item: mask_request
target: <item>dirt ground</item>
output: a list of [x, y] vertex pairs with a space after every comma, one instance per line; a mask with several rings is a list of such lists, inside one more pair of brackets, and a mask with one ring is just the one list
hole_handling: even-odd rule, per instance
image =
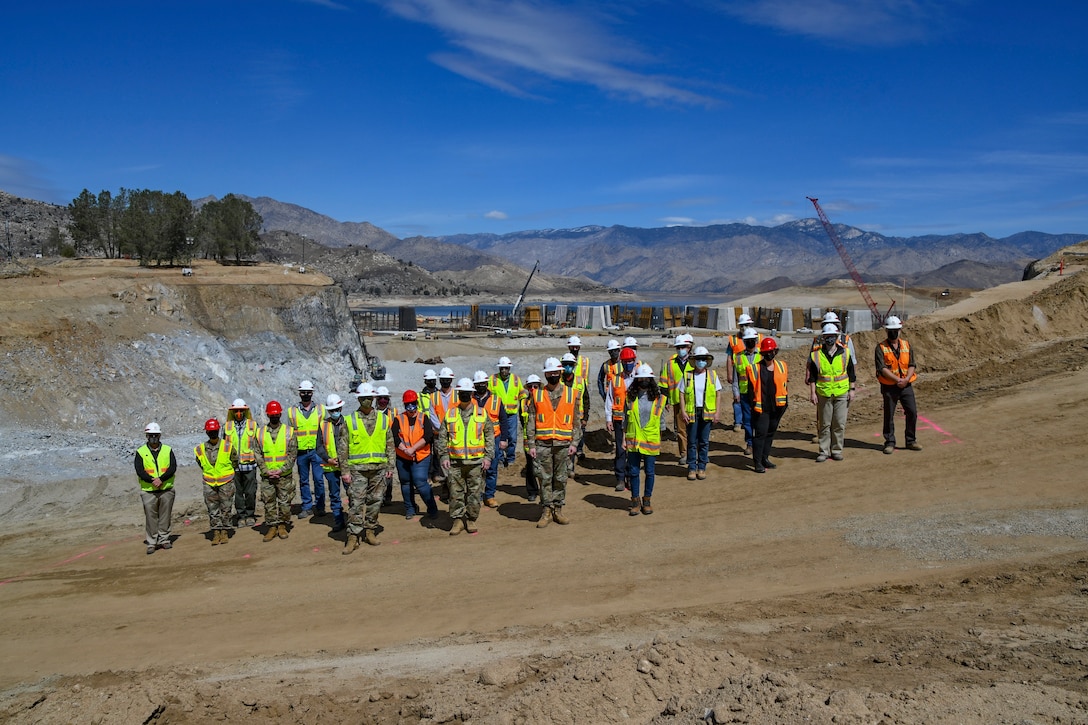
[[[1084, 416], [1088, 406], [1088, 283], [1083, 274], [1046, 285], [1011, 286], [989, 305], [958, 315], [913, 318], [904, 333], [916, 347], [924, 373], [918, 385], [921, 450], [882, 455], [880, 400], [869, 361], [876, 334], [858, 335], [860, 393], [851, 410], [845, 461], [815, 464], [814, 413], [801, 383], [802, 352], [790, 351], [792, 397], [774, 451], [779, 468], [756, 476], [742, 454], [743, 434], [715, 429], [707, 480], [688, 482], [669, 444], [659, 460], [653, 516], [628, 517], [626, 494], [614, 491], [609, 445], [602, 431], [589, 436], [588, 460], [568, 486], [569, 526], [535, 529], [539, 508], [526, 502], [516, 467], [500, 471], [498, 510], [483, 510], [479, 535], [449, 537], [445, 508], [434, 529], [403, 517], [399, 503], [382, 511], [382, 545], [341, 556], [342, 534], [330, 534], [331, 519], [300, 521], [287, 540], [262, 543], [258, 530], [240, 529], [227, 546], [209, 546], [203, 504], [191, 498], [175, 507], [175, 548], [145, 556], [137, 494], [122, 506], [97, 504], [92, 492], [64, 514], [23, 521], [5, 516], [0, 535], [0, 719], [14, 722], [191, 723], [213, 720], [298, 722], [705, 723], [1088, 723], [1088, 494]], [[103, 474], [132, 476], [114, 466]]]

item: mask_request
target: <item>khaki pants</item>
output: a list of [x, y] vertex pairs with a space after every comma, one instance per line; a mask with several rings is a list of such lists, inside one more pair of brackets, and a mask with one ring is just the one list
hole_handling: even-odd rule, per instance
[[817, 416], [819, 444], [820, 453], [824, 455], [837, 454], [841, 455], [843, 450], [848, 409], [847, 395], [824, 397], [817, 394]]
[[172, 509], [175, 498], [175, 492], [173, 488], [163, 490], [151, 491], [141, 490], [141, 500], [145, 515], [145, 542], [147, 546], [159, 546], [169, 541], [171, 524]]
[[681, 416], [683, 409], [684, 402], [682, 400], [672, 405], [673, 427], [677, 437], [678, 445], [678, 457], [681, 463], [688, 463], [690, 466], [695, 464], [687, 460], [688, 456], [688, 424], [684, 422]]

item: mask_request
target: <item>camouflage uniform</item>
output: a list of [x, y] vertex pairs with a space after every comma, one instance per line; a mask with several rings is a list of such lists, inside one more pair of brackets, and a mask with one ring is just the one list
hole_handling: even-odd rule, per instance
[[[537, 441], [537, 433], [536, 407], [534, 399], [530, 397], [527, 401], [527, 431], [526, 436], [530, 449], [536, 448], [536, 474], [541, 485], [541, 502], [545, 510], [554, 507], [562, 507], [565, 503], [566, 483], [572, 464], [571, 458], [568, 452], [571, 447], [577, 447], [582, 441], [583, 391], [575, 387], [574, 404], [574, 413], [570, 441]], [[554, 406], [564, 393], [564, 385], [560, 383], [552, 388], [546, 386], [542, 390]]]
[[[395, 451], [391, 430], [386, 416], [372, 407], [368, 414], [360, 410], [353, 414], [357, 425], [361, 425], [368, 431], [374, 431], [380, 416], [386, 421], [385, 462], [354, 465], [349, 462], [342, 465], [341, 470], [350, 474], [352, 480], [346, 484], [349, 505], [345, 508], [348, 536], [361, 536], [366, 529], [376, 531], [386, 483], [395, 466]], [[345, 462], [349, 455], [349, 429], [346, 423], [337, 433], [337, 452]]]
[[[233, 479], [218, 486], [209, 485], [206, 481], [202, 484], [204, 501], [208, 511], [211, 529], [228, 531], [234, 528], [231, 521], [235, 494], [235, 483]], [[210, 466], [215, 466], [218, 458], [220, 440], [216, 439], [215, 446], [202, 443], [196, 449], [202, 451]], [[231, 462], [232, 468], [236, 469], [238, 465], [238, 452], [227, 439], [225, 448], [228, 453]]]
[[[259, 428], [254, 447], [256, 461], [261, 477], [260, 493], [264, 508], [265, 523], [269, 525], [286, 525], [291, 519], [291, 506], [295, 493], [293, 471], [298, 452], [296, 439], [290, 427], [281, 422], [274, 427], [268, 426]], [[288, 438], [287, 443], [287, 460], [278, 467], [271, 467], [265, 460], [263, 446], [263, 433], [266, 428], [272, 436], [277, 436], [282, 427], [287, 427]], [[269, 473], [277, 470], [281, 473], [278, 479], [269, 478]]]
[[[478, 519], [481, 506], [481, 495], [484, 487], [483, 460], [493, 453], [495, 446], [494, 426], [489, 418], [483, 427], [484, 445], [484, 456], [477, 459], [451, 459], [449, 453], [450, 428], [444, 420], [438, 431], [435, 446], [437, 455], [444, 467], [448, 462], [449, 515], [455, 521], [463, 519], [473, 523]], [[474, 402], [466, 407], [455, 406], [465, 424], [477, 408]]]

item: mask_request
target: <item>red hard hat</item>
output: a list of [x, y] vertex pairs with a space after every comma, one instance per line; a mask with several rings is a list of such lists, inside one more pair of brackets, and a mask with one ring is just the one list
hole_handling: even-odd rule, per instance
[[282, 415], [282, 408], [281, 404], [277, 401], [273, 400], [268, 403], [266, 407], [266, 414], [270, 416], [273, 415]]
[[220, 424], [217, 419], [213, 418], [207, 420], [205, 424], [204, 428], [206, 432], [216, 431], [220, 431]]
[[414, 403], [418, 401], [418, 394], [413, 390], [408, 390], [403, 393], [402, 400], [403, 404]]
[[636, 360], [637, 354], [635, 350], [631, 348], [623, 348], [620, 353], [619, 359], [623, 362], [628, 362]]
[[773, 338], [767, 337], [762, 340], [760, 344], [760, 352], [766, 352], [773, 351], [778, 349], [777, 342]]

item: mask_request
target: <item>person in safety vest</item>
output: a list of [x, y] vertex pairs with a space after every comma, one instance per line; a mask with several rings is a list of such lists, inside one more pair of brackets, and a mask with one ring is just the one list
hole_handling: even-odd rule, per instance
[[[810, 352], [815, 352], [822, 347], [824, 340], [824, 330], [828, 324], [834, 325], [837, 336], [837, 344], [845, 346], [849, 353], [849, 359], [854, 363], [857, 359], [855, 349], [850, 335], [842, 331], [842, 323], [837, 313], [829, 309], [823, 316], [820, 323], [820, 332], [814, 336]], [[819, 432], [819, 422], [817, 419], [817, 428], [811, 443], [819, 445], [820, 441]], [[810, 366], [806, 365], [806, 385], [810, 385], [812, 381], [808, 376]]]
[[258, 428], [255, 447], [256, 461], [261, 477], [260, 493], [263, 505], [266, 530], [262, 541], [268, 542], [277, 537], [287, 539], [289, 535], [288, 527], [295, 490], [293, 471], [298, 452], [295, 432], [290, 426], [282, 422], [282, 405], [273, 399], [266, 406], [267, 425]]
[[614, 456], [615, 490], [622, 491], [630, 488], [627, 453], [624, 443], [625, 417], [627, 406], [627, 393], [633, 382], [637, 367], [635, 350], [629, 348], [624, 348], [620, 351], [618, 368], [608, 376], [605, 396], [606, 430], [613, 434], [615, 446]]
[[677, 437], [678, 451], [678, 460], [683, 464], [688, 458], [688, 426], [683, 419], [683, 408], [680, 395], [680, 385], [686, 370], [690, 367], [690, 356], [694, 340], [690, 334], [679, 334], [674, 341], [675, 353], [667, 360], [660, 373], [659, 385], [666, 398], [666, 406], [671, 408], [674, 431]]
[[[730, 336], [728, 342], [730, 354], [726, 361], [726, 380], [728, 385], [732, 386], [739, 376], [733, 365], [737, 354], [746, 349], [745, 336], [748, 330], [755, 332], [755, 345], [757, 350], [764, 337], [756, 328], [753, 318], [748, 313], [742, 313], [737, 320], [738, 328], [738, 333]], [[732, 426], [733, 432], [743, 427], [743, 411], [740, 403], [735, 397], [733, 405], [733, 412], [734, 418]], [[749, 445], [751, 441], [750, 432], [746, 430]]]
[[146, 554], [151, 555], [159, 548], [172, 549], [172, 542], [170, 537], [172, 509], [175, 498], [174, 479], [178, 464], [170, 447], [161, 443], [161, 428], [157, 422], [151, 422], [144, 428], [146, 443], [139, 447], [135, 455], [134, 465], [141, 491], [141, 500], [145, 516], [145, 534]]
[[[450, 368], [446, 367], [441, 369], [438, 375], [438, 389], [431, 395], [428, 407], [433, 427], [437, 435], [442, 429], [448, 410], [457, 404], [457, 393], [453, 387], [454, 373]], [[448, 493], [446, 489], [447, 473], [442, 467], [440, 457], [432, 454], [432, 487], [438, 497], [444, 501], [448, 499]]]
[[758, 344], [759, 332], [753, 327], [747, 327], [741, 335], [744, 346], [742, 350], [731, 355], [734, 374], [731, 382], [734, 408], [739, 405], [741, 410], [740, 422], [744, 431], [746, 448], [744, 452], [745, 456], [752, 455], [753, 431], [752, 426], [752, 411], [751, 402], [747, 395], [748, 387], [747, 368], [757, 365], [760, 359]]
[[534, 460], [541, 483], [542, 512], [536, 526], [541, 529], [554, 520], [557, 524], [564, 525], [570, 522], [561, 511], [565, 504], [566, 484], [573, 458], [582, 439], [583, 429], [580, 422], [583, 418], [582, 402], [585, 396], [583, 388], [561, 382], [564, 366], [555, 357], [545, 360], [544, 371], [546, 385], [536, 391], [529, 401], [527, 436], [529, 440], [529, 454]]
[[[527, 502], [534, 503], [539, 499], [540, 491], [540, 483], [535, 464], [529, 453], [529, 442], [526, 434], [523, 438], [523, 449], [525, 457], [525, 464], [521, 473], [525, 478]], [[541, 381], [538, 375], [530, 374], [525, 381], [525, 385], [519, 398], [519, 415], [522, 431], [528, 431], [528, 402], [536, 390], [541, 387]]]
[[[574, 384], [580, 385], [583, 392], [583, 411], [584, 417], [581, 423], [583, 436], [580, 440], [577, 449], [577, 461], [584, 461], [585, 457], [583, 450], [584, 434], [590, 413], [590, 390], [589, 386], [590, 364], [588, 357], [580, 356], [581, 340], [576, 334], [567, 339], [568, 353], [563, 356], [562, 361], [564, 368], [564, 382], [568, 385], [572, 384], [569, 377], [570, 373], [570, 358], [573, 358], [573, 370]], [[574, 467], [572, 463], [571, 471], [573, 476]]]
[[685, 370], [679, 384], [679, 402], [676, 406], [682, 408], [681, 422], [687, 426], [688, 449], [686, 455], [688, 469], [687, 480], [705, 479], [709, 456], [709, 444], [712, 425], [718, 423], [721, 406], [721, 391], [723, 387], [717, 373], [713, 368], [713, 357], [705, 347], [701, 346], [694, 349], [691, 363]]
[[235, 499], [234, 506], [237, 526], [256, 526], [257, 470], [254, 448], [257, 426], [252, 417], [250, 409], [243, 399], [237, 397], [228, 409], [222, 435], [231, 443], [238, 456], [234, 479]]
[[849, 348], [840, 342], [838, 328], [832, 323], [826, 323], [822, 329], [821, 346], [810, 353], [806, 375], [810, 390], [810, 400], [817, 408], [817, 420], [819, 451], [815, 461], [823, 462], [830, 458], [837, 461], [843, 460], [843, 450], [849, 403], [853, 400], [856, 383], [854, 361]]
[[235, 469], [239, 462], [237, 451], [227, 438], [220, 438], [221, 425], [217, 419], [213, 418], [207, 420], [204, 427], [208, 440], [194, 447], [194, 455], [201, 470], [203, 481], [203, 496], [208, 512], [210, 524], [210, 538], [212, 546], [228, 543], [230, 534], [233, 530], [231, 519], [235, 495], [234, 484]]
[[341, 478], [348, 488], [349, 506], [347, 516], [347, 536], [343, 554], [348, 555], [358, 548], [361, 540], [369, 545], [378, 546], [378, 520], [387, 482], [391, 481], [395, 464], [395, 452], [392, 434], [392, 421], [389, 416], [381, 413], [374, 406], [376, 392], [370, 383], [362, 383], [357, 392], [359, 409], [345, 420], [348, 437], [346, 466], [341, 467]]
[[[390, 392], [386, 386], [377, 386], [375, 389], [375, 399], [374, 408], [381, 414], [386, 416], [388, 420], [388, 424], [390, 428], [398, 413], [396, 406], [391, 403], [391, 397]], [[392, 487], [392, 477], [386, 481], [385, 489], [383, 493], [383, 506], [389, 506], [393, 504]]]
[[436, 454], [441, 458], [441, 466], [447, 474], [449, 493], [449, 513], [452, 520], [450, 536], [457, 535], [464, 531], [472, 534], [478, 531], [476, 523], [479, 517], [484, 481], [483, 471], [491, 466], [491, 453], [495, 448], [495, 426], [484, 409], [477, 405], [473, 398], [475, 389], [471, 378], [461, 378], [456, 385], [457, 403], [447, 410], [436, 440]]
[[765, 473], [768, 468], [772, 469], [777, 467], [769, 458], [775, 433], [788, 405], [788, 368], [785, 361], [777, 359], [778, 346], [774, 338], [767, 337], [760, 342], [760, 363], [746, 369], [748, 390], [747, 395], [751, 403], [752, 412], [754, 472]]
[[[301, 508], [298, 514], [298, 519], [305, 519], [315, 515], [321, 517], [326, 516], [324, 479], [320, 456], [316, 453], [317, 439], [317, 431], [325, 415], [324, 407], [313, 402], [314, 386], [310, 380], [302, 380], [298, 392], [301, 402], [288, 410], [288, 420], [296, 435], [298, 451], [299, 490], [301, 498]], [[313, 489], [311, 493], [311, 473], [313, 480]]]
[[392, 426], [392, 436], [396, 454], [396, 466], [407, 520], [413, 520], [419, 508], [415, 502], [415, 494], [419, 495], [425, 503], [428, 521], [432, 521], [438, 517], [438, 509], [428, 478], [431, 462], [431, 453], [435, 435], [429, 416], [423, 414], [419, 407], [420, 396], [413, 390], [407, 390], [402, 397], [404, 411], [394, 418]]
[[500, 422], [500, 431], [501, 437], [507, 444], [499, 458], [499, 462], [505, 467], [516, 462], [517, 440], [518, 440], [519, 402], [523, 388], [523, 384], [519, 376], [512, 374], [512, 361], [504, 356], [499, 358], [497, 365], [498, 373], [489, 377], [488, 388], [493, 396], [499, 399], [505, 410], [506, 415]]
[[345, 454], [348, 448], [347, 430], [344, 422], [343, 409], [344, 403], [342, 397], [335, 393], [329, 393], [324, 407], [326, 414], [318, 429], [316, 450], [322, 462], [323, 475], [328, 489], [328, 496], [334, 520], [332, 532], [336, 533], [346, 528], [341, 491], [341, 468], [346, 458]]
[[598, 392], [603, 401], [606, 398], [608, 377], [611, 374], [620, 372], [620, 356], [622, 348], [620, 342], [614, 339], [610, 339], [607, 344], [606, 350], [609, 358], [603, 362], [599, 369], [597, 379], [597, 386]]
[[[590, 413], [590, 395], [587, 383], [579, 374], [580, 365], [578, 356], [571, 352], [564, 354], [561, 360], [562, 371], [561, 378], [563, 384], [573, 388], [580, 399], [582, 415], [581, 419], [577, 424], [581, 430], [579, 441], [568, 472], [571, 477], [575, 477], [575, 461], [584, 461], [584, 454], [581, 447], [584, 442], [584, 435]], [[577, 336], [570, 339], [578, 340]], [[584, 358], [580, 358], [584, 361], [589, 362]]]
[[482, 503], [489, 508], [498, 508], [498, 503], [496, 499], [498, 471], [500, 460], [504, 458], [511, 444], [501, 431], [509, 429], [509, 415], [501, 399], [490, 391], [489, 376], [483, 371], [476, 371], [473, 378], [473, 398], [477, 406], [484, 410], [493, 426], [494, 438], [494, 449], [489, 457], [490, 464], [484, 471], [484, 488], [482, 494]]
[[[625, 394], [625, 413], [622, 433], [625, 449], [631, 493], [631, 501], [629, 515], [634, 516], [640, 514], [649, 515], [653, 513], [651, 501], [654, 487], [656, 458], [660, 451], [661, 435], [661, 423], [667, 399], [654, 380], [654, 374], [650, 365], [640, 364]], [[645, 472], [644, 486], [640, 497], [640, 470]], [[617, 429], [617, 436], [622, 435]]]
[[437, 385], [438, 381], [437, 373], [432, 369], [427, 369], [423, 375], [423, 386], [418, 392], [418, 413], [430, 417], [430, 405], [432, 396], [438, 389]]
[[905, 431], [905, 448], [919, 452], [922, 448], [916, 439], [917, 405], [912, 384], [917, 378], [914, 352], [907, 340], [901, 337], [902, 321], [897, 316], [889, 316], [885, 322], [886, 340], [877, 345], [875, 351], [875, 364], [877, 377], [880, 384], [883, 401], [883, 434], [885, 443], [883, 454], [894, 454], [896, 443], [894, 417], [897, 404], [901, 404], [906, 418]]

